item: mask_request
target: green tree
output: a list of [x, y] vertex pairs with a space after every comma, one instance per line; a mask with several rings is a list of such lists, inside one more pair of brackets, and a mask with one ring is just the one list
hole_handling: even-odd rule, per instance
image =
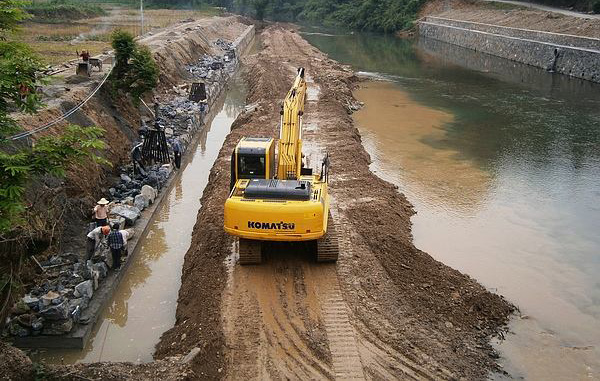
[[[25, 2], [17, 0], [2, 0], [0, 3], [0, 32], [4, 33], [5, 31], [13, 30], [17, 27], [20, 22], [30, 17], [23, 9]], [[5, 37], [1, 35], [0, 39], [5, 39]]]
[[22, 148], [14, 145], [7, 139], [8, 135], [18, 130], [18, 125], [14, 119], [10, 117], [10, 112], [18, 110], [32, 114], [41, 106], [41, 100], [36, 90], [39, 82], [36, 76], [41, 64], [40, 60], [23, 44], [6, 40], [6, 33], [15, 29], [20, 21], [26, 17], [22, 9], [23, 1], [3, 0], [0, 4], [0, 153], [0, 235], [5, 233], [24, 223], [22, 216], [25, 207], [24, 192], [26, 187], [32, 179], [45, 175], [63, 175], [65, 166], [75, 162], [85, 156], [101, 161], [93, 152], [104, 147], [101, 139], [101, 130], [94, 127], [83, 128], [75, 126], [69, 126], [62, 135], [38, 139], [33, 147]]
[[0, 141], [9, 134], [16, 132], [18, 129], [17, 123], [9, 116], [10, 111], [17, 110], [29, 113], [33, 113], [40, 104], [40, 98], [36, 91], [38, 84], [36, 73], [39, 69], [41, 65], [40, 61], [29, 49], [26, 45], [16, 42], [0, 41]]
[[118, 79], [122, 79], [128, 70], [130, 59], [135, 50], [136, 46], [133, 35], [128, 32], [120, 30], [115, 30], [111, 36], [111, 45], [115, 53], [115, 65], [113, 72], [114, 77]]
[[138, 46], [132, 54], [131, 63], [132, 70], [130, 70], [126, 78], [130, 95], [136, 100], [148, 91], [150, 91], [157, 86], [159, 70], [148, 47], [144, 46]]
[[112, 77], [112, 81], [114, 88], [122, 91], [131, 95], [135, 103], [139, 102], [138, 99], [145, 93], [155, 88], [158, 82], [159, 69], [149, 49], [136, 43], [132, 35], [127, 32], [118, 30], [112, 33], [112, 46], [115, 51], [116, 62]]
[[263, 20], [265, 16], [265, 12], [270, 1], [268, 0], [253, 0], [252, 5], [255, 11], [256, 19], [260, 20], [261, 21]]
[[95, 151], [104, 149], [104, 142], [100, 140], [103, 130], [97, 127], [81, 127], [70, 124], [60, 136], [41, 137], [32, 148], [21, 149], [19, 152], [11, 154], [0, 151], [0, 234], [14, 229], [25, 223], [22, 218], [22, 214], [25, 210], [24, 195], [26, 185], [34, 178], [48, 174], [61, 177], [65, 175], [65, 168], [69, 165], [80, 161], [85, 158], [90, 158], [96, 162], [108, 163], [96, 155]]

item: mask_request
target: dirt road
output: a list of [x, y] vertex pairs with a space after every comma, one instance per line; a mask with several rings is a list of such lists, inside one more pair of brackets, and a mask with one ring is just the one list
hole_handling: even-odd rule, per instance
[[[500, 297], [489, 292], [470, 278], [438, 262], [413, 246], [410, 228], [411, 205], [397, 189], [369, 171], [369, 157], [363, 148], [349, 111], [355, 101], [351, 94], [357, 79], [350, 70], [329, 59], [294, 32], [277, 25], [266, 28], [261, 35], [264, 49], [247, 60], [247, 78], [250, 90], [248, 103], [257, 105], [255, 110], [242, 114], [235, 123], [212, 170], [203, 197], [190, 251], [186, 254], [175, 327], [164, 335], [157, 349], [157, 358], [200, 348], [201, 353], [192, 365], [197, 374], [211, 378], [244, 379], [308, 379], [425, 379], [484, 378], [489, 370], [497, 369], [489, 340], [506, 322], [513, 307]], [[315, 169], [324, 153], [329, 152], [332, 158], [332, 211], [341, 234], [341, 256], [338, 264], [315, 264], [300, 245], [291, 249], [275, 245], [269, 249], [265, 264], [253, 267], [241, 267], [236, 262], [234, 240], [223, 232], [223, 205], [228, 192], [230, 154], [241, 136], [277, 136], [280, 104], [299, 66], [305, 66], [310, 77], [304, 139], [310, 162]]]

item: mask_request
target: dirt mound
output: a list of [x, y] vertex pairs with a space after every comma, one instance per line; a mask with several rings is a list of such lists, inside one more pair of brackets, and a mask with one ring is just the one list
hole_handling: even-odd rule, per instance
[[[499, 296], [489, 292], [472, 279], [448, 267], [415, 248], [412, 242], [410, 218], [414, 212], [410, 204], [394, 186], [375, 176], [369, 169], [370, 161], [350, 114], [356, 102], [351, 94], [357, 79], [350, 70], [329, 59], [294, 32], [279, 26], [270, 26], [261, 33], [264, 50], [248, 59], [246, 75], [249, 85], [248, 104], [257, 104], [256, 110], [242, 114], [235, 123], [211, 172], [194, 231], [192, 246], [186, 254], [175, 327], [164, 335], [157, 349], [157, 357], [186, 352], [194, 347], [202, 348], [202, 355], [192, 365], [197, 373], [210, 378], [329, 378], [333, 377], [483, 379], [490, 370], [496, 370], [495, 355], [488, 341], [506, 324], [513, 307]], [[277, 136], [280, 104], [294, 76], [296, 67], [306, 66], [311, 91], [305, 115], [304, 145], [307, 156], [315, 168], [326, 151], [332, 158], [331, 181], [332, 209], [341, 237], [340, 259], [337, 265], [317, 265], [298, 248], [272, 249], [264, 265], [243, 268], [235, 264], [233, 239], [223, 232], [223, 205], [228, 194], [230, 154], [242, 136]]]
[[34, 364], [22, 351], [0, 341], [0, 380], [26, 380], [51, 379], [72, 380], [91, 379], [114, 380], [133, 380], [150, 379], [173, 380], [189, 380], [196, 379], [196, 375], [181, 358], [171, 358], [147, 364], [136, 365], [131, 363], [101, 363], [64, 366]]

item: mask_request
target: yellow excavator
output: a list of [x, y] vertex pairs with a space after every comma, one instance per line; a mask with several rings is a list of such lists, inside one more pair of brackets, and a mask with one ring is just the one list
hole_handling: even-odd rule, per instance
[[311, 168], [303, 167], [302, 140], [302, 124], [306, 99], [307, 87], [304, 68], [300, 68], [293, 85], [282, 104], [280, 134], [277, 153], [275, 139], [268, 137], [245, 137], [240, 140], [231, 156], [231, 175], [230, 194], [225, 203], [224, 212], [224, 228], [227, 233], [239, 238], [239, 261], [241, 265], [260, 264], [267, 242], [307, 242], [306, 248], [315, 251], [317, 262], [337, 262], [339, 249], [337, 234], [329, 211], [330, 201], [328, 193], [329, 157], [325, 157], [321, 166], [321, 174], [315, 175]]

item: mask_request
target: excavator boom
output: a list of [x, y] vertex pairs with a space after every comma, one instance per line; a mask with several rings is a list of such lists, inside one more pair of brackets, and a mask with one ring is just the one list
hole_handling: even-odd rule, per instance
[[304, 68], [299, 68], [298, 74], [292, 87], [289, 91], [282, 106], [281, 115], [281, 122], [279, 146], [279, 161], [277, 171], [277, 177], [282, 180], [295, 179], [300, 179], [302, 164], [302, 119], [304, 112], [307, 85], [304, 76]]

